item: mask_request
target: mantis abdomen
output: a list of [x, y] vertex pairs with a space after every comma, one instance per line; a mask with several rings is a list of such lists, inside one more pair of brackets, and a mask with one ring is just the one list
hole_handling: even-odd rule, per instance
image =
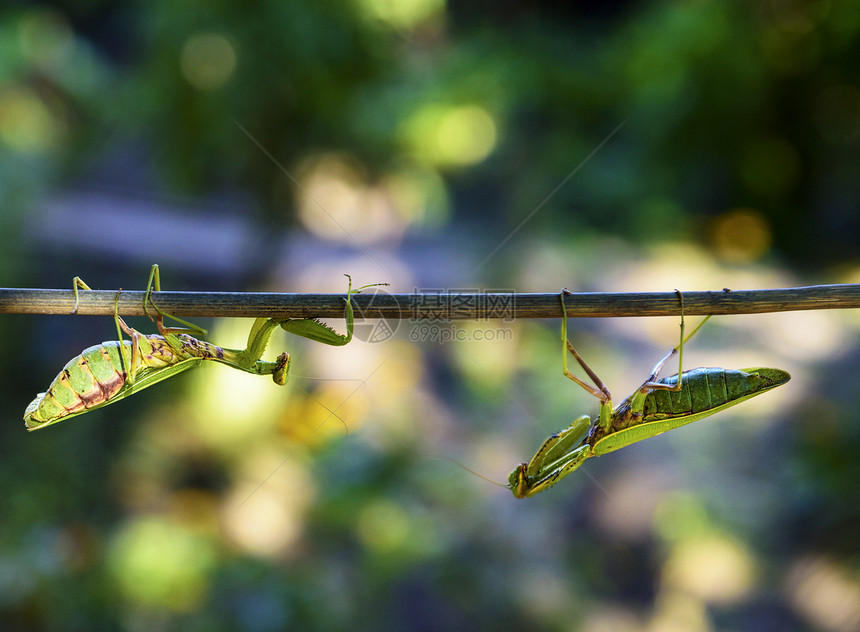
[[[120, 354], [119, 341], [109, 341], [88, 348], [67, 363], [48, 388], [46, 392], [38, 394], [26, 409], [24, 418], [27, 427], [34, 427], [49, 419], [59, 418], [85, 410], [104, 403], [112, 398], [122, 389], [127, 377]], [[124, 341], [123, 344], [130, 354], [130, 342]]]
[[[791, 378], [787, 371], [771, 368], [752, 368], [740, 370], [717, 368], [698, 368], [683, 372], [681, 388], [676, 391], [643, 386], [639, 392], [632, 395], [613, 412], [610, 426], [605, 428], [597, 424], [593, 426], [587, 440], [596, 455], [605, 454], [646, 438], [685, 425], [714, 414], [785, 383]], [[677, 383], [678, 375], [657, 380], [657, 384], [673, 385]]]
[[[84, 412], [121, 398], [131, 393], [126, 390], [130, 371], [134, 380], [139, 382], [158, 371], [170, 366], [175, 368], [170, 374], [195, 366], [205, 358], [220, 359], [223, 355], [222, 348], [185, 336], [176, 336], [183, 341], [178, 349], [171, 347], [161, 335], [141, 336], [135, 341], [108, 341], [88, 348], [67, 363], [45, 392], [38, 394], [26, 409], [24, 418], [27, 428], [36, 428], [49, 421]], [[135, 342], [139, 345], [136, 354], [132, 354]], [[135, 355], [136, 365], [130, 361]], [[159, 380], [152, 380], [150, 376], [149, 384]], [[128, 372], [124, 366], [130, 366]]]
[[[738, 403], [767, 390], [784, 383], [788, 380], [788, 374], [778, 369], [757, 369], [735, 370], [719, 368], [697, 368], [683, 373], [682, 387], [679, 391], [663, 390], [652, 390], [646, 395], [643, 411], [643, 422], [648, 422], [674, 417], [688, 416], [713, 411]], [[658, 381], [662, 384], [676, 385], [678, 376], [673, 375]]]

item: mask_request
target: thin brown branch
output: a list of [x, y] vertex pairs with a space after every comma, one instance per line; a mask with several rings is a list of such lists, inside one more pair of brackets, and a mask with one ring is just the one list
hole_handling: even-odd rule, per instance
[[[405, 294], [367, 291], [353, 296], [356, 313], [368, 318], [454, 320], [535, 318], [556, 318], [562, 316], [559, 293], [501, 293], [497, 292], [455, 293], [438, 292]], [[161, 309], [173, 315], [187, 317], [272, 317], [277, 318], [344, 317], [344, 294], [245, 293], [191, 292], [153, 292], [153, 299]], [[685, 313], [689, 315], [725, 315], [807, 310], [860, 308], [860, 284], [840, 284], [777, 289], [698, 291], [683, 292]], [[566, 297], [567, 314], [572, 317], [618, 317], [678, 315], [680, 306], [677, 294], [671, 291], [632, 293], [574, 293]], [[0, 289], [0, 314], [70, 314], [75, 306], [72, 290], [26, 289]], [[79, 290], [79, 315], [113, 315], [118, 292], [114, 290]], [[129, 316], [143, 315], [144, 291], [123, 291], [118, 298], [118, 313]]]

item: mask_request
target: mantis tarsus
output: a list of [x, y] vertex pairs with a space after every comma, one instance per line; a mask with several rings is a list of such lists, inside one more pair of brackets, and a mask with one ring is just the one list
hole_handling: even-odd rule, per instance
[[[711, 316], [707, 316], [685, 339], [684, 331], [683, 295], [678, 291], [681, 308], [681, 331], [679, 344], [658, 362], [644, 383], [613, 410], [609, 389], [584, 361], [567, 338], [567, 321], [564, 298], [569, 292], [563, 290], [561, 294], [563, 317], [561, 330], [563, 365], [563, 374], [600, 400], [600, 412], [596, 422], [586, 415], [576, 418], [569, 427], [547, 438], [529, 462], [519, 464], [509, 476], [509, 487], [517, 498], [529, 497], [549, 488], [581, 466], [586, 459], [602, 455], [714, 414], [789, 381], [790, 375], [784, 370], [772, 368], [750, 368], [739, 370], [716, 368], [699, 368], [683, 371], [683, 346]], [[664, 365], [676, 352], [679, 357], [679, 374], [660, 379], [656, 378]], [[594, 386], [573, 375], [567, 367], [567, 352], [573, 356], [592, 381]]]
[[[114, 313], [118, 338], [88, 348], [68, 362], [46, 391], [37, 395], [25, 410], [24, 419], [27, 430], [36, 430], [113, 403], [172, 376], [210, 360], [220, 362], [237, 369], [259, 375], [270, 375], [276, 384], [282, 385], [287, 382], [291, 359], [285, 351], [273, 362], [261, 359], [273, 331], [279, 327], [293, 334], [332, 346], [341, 346], [350, 342], [353, 334], [354, 317], [351, 296], [366, 288], [384, 284], [372, 284], [353, 289], [350, 276], [345, 302], [346, 334], [340, 334], [316, 319], [285, 319], [257, 318], [250, 331], [246, 348], [242, 350], [226, 349], [194, 337], [207, 335], [204, 329], [163, 312], [153, 301], [152, 294], [161, 290], [159, 269], [156, 263], [151, 270], [144, 299], [144, 310], [147, 314], [150, 306], [154, 311], [158, 334], [146, 335], [128, 326], [118, 314], [118, 291]], [[77, 312], [79, 289], [91, 289], [78, 276], [73, 282], [75, 305], [73, 313]], [[164, 325], [165, 316], [174, 320], [184, 327], [168, 327]], [[132, 339], [124, 341], [123, 332]]]

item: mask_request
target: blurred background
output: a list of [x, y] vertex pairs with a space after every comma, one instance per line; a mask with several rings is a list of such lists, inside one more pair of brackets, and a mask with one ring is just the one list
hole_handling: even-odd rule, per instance
[[[0, 20], [0, 286], [67, 288], [78, 274], [94, 288], [143, 289], [152, 262], [160, 263], [164, 290], [345, 292], [345, 272], [360, 284], [386, 281], [394, 292], [521, 291], [643, 291], [745, 289], [860, 281], [860, 84], [860, 4], [828, 0], [544, 2], [475, 2], [352, 0], [183, 3], [72, 0], [3, 3]], [[596, 410], [598, 401], [561, 375], [558, 321], [413, 322], [361, 323], [360, 339], [342, 349], [281, 335], [269, 352], [291, 351], [294, 377], [285, 388], [222, 366], [205, 366], [83, 417], [28, 435], [21, 421], [26, 406], [82, 348], [116, 337], [111, 318], [0, 316], [0, 434], [0, 627], [4, 630], [342, 630], [775, 631], [860, 629], [859, 314], [849, 310], [715, 317], [686, 348], [685, 366], [777, 366], [793, 374], [789, 385], [714, 417], [595, 460], [544, 494], [522, 501], [468, 471], [501, 481], [551, 433]], [[570, 337], [620, 402], [677, 341], [677, 318], [571, 320]], [[217, 345], [242, 348], [251, 321], [203, 321]]]

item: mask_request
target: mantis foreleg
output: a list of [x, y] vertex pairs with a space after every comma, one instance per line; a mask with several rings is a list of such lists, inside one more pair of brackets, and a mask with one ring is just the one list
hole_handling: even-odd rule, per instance
[[[563, 289], [560, 296], [563, 315], [561, 329], [563, 374], [600, 400], [603, 403], [611, 401], [611, 395], [607, 387], [591, 368], [589, 367], [578, 353], [570, 342], [567, 335], [567, 317], [564, 296], [571, 293], [567, 290]], [[567, 352], [570, 352], [592, 380], [597, 388], [593, 387], [571, 373], [567, 364]]]
[[345, 300], [346, 306], [345, 310], [346, 334], [340, 334], [328, 326], [316, 319], [287, 319], [279, 321], [282, 328], [290, 333], [304, 337], [314, 341], [334, 346], [342, 346], [347, 344], [352, 340], [354, 328], [354, 312], [351, 300], [351, 295], [360, 293], [365, 288], [390, 285], [386, 283], [377, 283], [361, 286], [356, 289], [352, 289], [350, 275], [346, 274], [348, 281], [348, 289]]

